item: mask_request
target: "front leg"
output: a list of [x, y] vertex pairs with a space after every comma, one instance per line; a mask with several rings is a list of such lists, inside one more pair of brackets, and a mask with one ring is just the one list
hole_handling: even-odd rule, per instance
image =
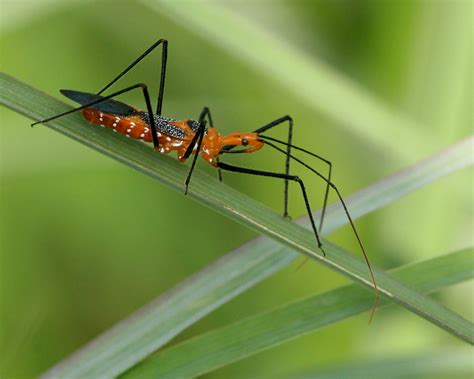
[[304, 201], [310, 221], [315, 238], [317, 242], [318, 247], [322, 252], [324, 256], [326, 255], [319, 235], [313, 218], [312, 212], [309, 201], [303, 181], [297, 176], [291, 175], [284, 173], [278, 173], [274, 172], [251, 169], [249, 168], [230, 165], [219, 161], [218, 166], [219, 167], [224, 170], [260, 176], [270, 177], [297, 182], [299, 184]]
[[199, 127], [197, 131], [187, 149], [183, 157], [183, 160], [187, 160], [192, 153], [196, 146], [196, 151], [192, 161], [192, 164], [185, 182], [185, 195], [187, 195], [189, 185], [194, 168], [198, 157], [201, 150], [202, 143], [206, 128], [206, 123], [205, 118], [208, 113], [209, 115], [210, 123], [212, 123], [212, 119], [210, 117], [210, 112], [208, 107], [204, 107], [199, 118]]
[[[285, 123], [283, 122], [288, 122], [287, 154], [288, 153], [285, 163], [285, 171], [286, 175], [289, 175], [290, 167], [290, 160], [289, 156], [291, 153], [292, 142], [293, 126], [293, 121], [292, 116], [286, 115], [267, 124], [261, 127], [254, 131], [255, 133], [260, 134], [266, 131], [271, 129], [276, 126]], [[288, 211], [288, 199], [289, 181], [287, 178], [284, 182], [284, 212], [283, 216], [290, 218]]]
[[[204, 107], [202, 111], [200, 116], [200, 120], [203, 119], [203, 121], [206, 117], [207, 115], [207, 119], [211, 128], [214, 128], [213, 120], [212, 119], [210, 110], [208, 107]], [[221, 183], [223, 181], [222, 172], [223, 171], [219, 168], [217, 168], [218, 172], [218, 179]], [[218, 156], [216, 159], [217, 163], [219, 160]]]

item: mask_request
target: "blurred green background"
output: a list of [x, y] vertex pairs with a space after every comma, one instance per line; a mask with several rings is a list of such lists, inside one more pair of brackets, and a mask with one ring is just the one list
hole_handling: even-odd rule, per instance
[[[209, 10], [217, 19], [221, 12], [241, 27], [265, 35], [283, 47], [258, 49], [259, 64], [229, 48], [225, 40], [236, 38], [225, 28], [218, 33], [203, 33], [199, 26], [171, 13], [157, 1], [1, 1], [1, 70], [58, 97], [61, 88], [95, 92], [153, 43], [163, 36], [170, 41], [164, 114], [176, 118], [197, 117], [204, 104], [211, 108], [216, 126], [224, 133], [252, 130], [287, 113], [295, 119], [294, 142], [332, 160], [334, 167], [334, 181], [346, 195], [438, 151], [472, 133], [472, 7], [471, 1], [179, 1], [180, 9], [212, 25]], [[255, 233], [142, 175], [44, 127], [29, 128], [30, 121], [6, 109], [1, 109], [1, 271], [0, 376], [7, 378], [28, 378], [40, 373], [147, 302], [232, 249], [255, 237]], [[353, 318], [214, 372], [208, 378], [251, 377], [340, 364], [344, 362], [403, 357], [442, 351], [445, 358], [457, 354], [464, 344], [403, 309], [395, 307], [378, 312], [374, 325], [367, 327], [367, 315]], [[374, 264], [386, 269], [472, 245], [472, 175], [466, 170], [435, 183], [356, 222]], [[285, 79], [302, 74], [297, 67], [278, 77], [270, 66], [286, 59], [285, 46], [291, 46], [290, 54], [330, 71], [351, 90], [383, 109], [408, 121], [404, 130], [371, 123], [358, 130], [319, 110], [317, 100], [305, 99]], [[324, 291], [346, 283], [346, 279], [316, 264], [308, 264], [298, 272], [293, 265], [250, 290], [185, 331], [177, 341], [311, 293]], [[226, 183], [282, 212], [282, 184], [271, 180], [226, 174]], [[447, 289], [436, 298], [472, 320], [472, 282]], [[123, 80], [120, 85], [145, 82], [157, 92], [159, 56], [157, 52]], [[253, 167], [280, 171], [284, 163], [271, 153], [263, 152], [251, 156], [230, 158]], [[313, 206], [317, 209], [324, 189], [316, 179], [301, 174], [309, 184]], [[328, 237], [355, 252], [352, 233], [345, 229]], [[304, 207], [297, 192], [292, 192], [290, 207], [293, 217], [304, 215]], [[127, 95], [124, 100], [143, 108], [141, 96]], [[336, 103], [342, 114], [355, 105]], [[198, 168], [211, 171], [203, 162]]]

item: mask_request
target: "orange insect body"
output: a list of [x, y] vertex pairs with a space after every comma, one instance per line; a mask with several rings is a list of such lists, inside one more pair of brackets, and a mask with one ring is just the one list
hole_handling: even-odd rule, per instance
[[124, 117], [107, 113], [100, 112], [99, 110], [92, 108], [86, 108], [82, 111], [85, 119], [94, 124], [110, 128], [117, 132], [121, 133], [129, 137], [146, 141], [147, 142], [151, 142], [152, 140], [150, 127], [145, 123], [143, 119], [136, 115]]
[[[124, 116], [116, 115], [100, 111], [91, 107], [82, 110], [85, 119], [92, 123], [103, 127], [107, 127], [117, 132], [129, 137], [147, 142], [152, 142], [151, 127], [139, 114]], [[242, 133], [236, 132], [224, 137], [214, 128], [208, 128], [206, 134], [204, 135], [200, 154], [208, 163], [214, 166], [216, 165], [216, 159], [224, 146], [251, 146], [244, 151], [248, 153], [256, 151], [263, 147], [263, 143], [258, 137], [257, 133]], [[159, 146], [156, 150], [166, 155], [172, 151], [177, 151], [178, 158], [182, 163], [187, 159], [183, 156], [191, 143], [195, 133], [189, 125], [189, 119], [184, 120], [173, 120], [167, 121], [169, 125], [179, 128], [182, 133], [182, 137], [176, 137], [161, 131], [157, 131]]]

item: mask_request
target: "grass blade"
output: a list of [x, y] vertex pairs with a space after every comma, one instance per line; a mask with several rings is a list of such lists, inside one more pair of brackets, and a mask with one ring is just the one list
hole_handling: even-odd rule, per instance
[[411, 354], [406, 356], [359, 362], [352, 362], [332, 367], [317, 369], [294, 375], [284, 376], [285, 379], [310, 379], [314, 378], [323, 379], [354, 379], [377, 378], [391, 379], [416, 378], [469, 378], [474, 370], [474, 364], [472, 358], [472, 351], [464, 349], [456, 349], [454, 350], [443, 350], [420, 354]]
[[[245, 247], [208, 268], [217, 274], [210, 283], [205, 276], [197, 275], [184, 284], [97, 340], [64, 364], [61, 378], [89, 374], [112, 376], [123, 371], [166, 342], [181, 330], [213, 309], [291, 261], [294, 256], [287, 249], [260, 238], [257, 243], [251, 244], [252, 252]], [[191, 196], [224, 214], [311, 256], [317, 253], [312, 234], [308, 231], [278, 216], [268, 209], [206, 175], [198, 171], [193, 179]], [[186, 167], [167, 157], [162, 156], [137, 141], [126, 139], [108, 130], [91, 126], [84, 122], [79, 114], [51, 123], [50, 127], [159, 180], [182, 192], [182, 184], [187, 171]], [[416, 182], [399, 183], [395, 180], [377, 200], [381, 204], [403, 194], [417, 186], [440, 175], [472, 164], [472, 139], [468, 139], [430, 162], [424, 163], [419, 171], [415, 168], [406, 171]], [[31, 118], [37, 119], [69, 109], [66, 105], [2, 73], [0, 77], [0, 102]], [[381, 281], [381, 289], [404, 305], [445, 328], [466, 339], [471, 339], [465, 327], [456, 325], [456, 317], [430, 300], [405, 288], [379, 271], [376, 275]], [[357, 280], [368, 283], [366, 268], [361, 260], [346, 254], [328, 244], [328, 259], [316, 256], [325, 263]], [[360, 204], [354, 207], [349, 204], [354, 217], [365, 213], [364, 206], [375, 203], [366, 197], [360, 197]], [[385, 188], [381, 183], [379, 190], [366, 190], [366, 195], [376, 197]], [[158, 316], [156, 312], [163, 303], [175, 305]], [[430, 171], [431, 165], [441, 165], [445, 169], [439, 173]], [[329, 216], [326, 231], [330, 230]], [[201, 280], [202, 287], [194, 285]], [[399, 179], [403, 181], [406, 177], [401, 175]], [[415, 299], [420, 301], [418, 305], [414, 304]], [[427, 170], [423, 175], [423, 167]]]
[[[161, 378], [194, 377], [204, 374], [292, 339], [370, 309], [373, 300], [370, 293], [356, 285], [350, 285], [297, 301], [270, 311], [240, 321], [225, 327], [192, 338], [167, 349], [127, 372], [123, 377], [130, 379], [157, 377]], [[435, 291], [445, 286], [473, 278], [474, 270], [474, 249], [473, 248], [396, 269], [390, 272], [394, 277], [421, 292], [427, 293]], [[391, 301], [386, 298], [381, 301], [381, 306], [391, 304]]]

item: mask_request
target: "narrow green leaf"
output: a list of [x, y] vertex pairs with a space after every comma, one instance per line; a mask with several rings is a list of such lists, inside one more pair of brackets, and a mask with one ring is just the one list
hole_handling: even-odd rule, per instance
[[358, 362], [350, 362], [343, 364], [339, 364], [335, 367], [319, 368], [301, 373], [292, 375], [286, 375], [281, 378], [302, 379], [359, 379], [374, 378], [395, 379], [418, 378], [422, 379], [431, 378], [471, 378], [474, 371], [474, 365], [472, 357], [472, 351], [468, 349], [447, 349], [421, 354], [412, 354], [405, 356]]
[[[363, 138], [378, 146], [383, 146], [384, 152], [409, 159], [408, 153], [416, 150], [424, 136], [418, 132], [425, 129], [407, 116], [395, 113], [386, 105], [358, 84], [326, 64], [307, 54], [276, 35], [251, 18], [246, 18], [237, 12], [231, 10], [222, 2], [189, 2], [162, 0], [141, 0], [151, 9], [166, 16], [183, 27], [215, 44], [230, 54], [254, 67], [263, 75], [274, 78], [294, 96], [300, 99], [310, 108], [334, 121], [352, 133], [356, 133]], [[403, 143], [394, 142], [394, 132]]]
[[[121, 377], [131, 379], [156, 377], [161, 378], [195, 377], [219, 368], [325, 326], [358, 314], [369, 309], [373, 300], [369, 292], [357, 285], [349, 285], [326, 293], [309, 297], [240, 321], [227, 326], [192, 338], [165, 350], [128, 371]], [[436, 291], [444, 286], [474, 278], [474, 249], [472, 248], [448, 255], [399, 268], [389, 272], [396, 278], [419, 291], [424, 293]], [[381, 306], [394, 304], [386, 298], [381, 301]]]
[[[50, 372], [47, 376], [75, 377], [87, 374], [91, 375], [112, 376], [122, 372], [165, 343], [186, 327], [228, 300], [291, 261], [295, 257], [285, 249], [262, 238], [224, 258], [135, 314], [132, 318], [121, 323]], [[312, 234], [306, 230], [276, 215], [268, 209], [206, 175], [198, 171], [193, 179], [191, 196], [217, 210], [292, 247], [312, 256], [317, 251]], [[187, 171], [186, 167], [167, 157], [162, 156], [137, 141], [126, 139], [107, 130], [89, 125], [83, 121], [80, 115], [73, 115], [51, 124], [50, 127], [153, 177], [181, 191], [184, 178]], [[352, 197], [356, 205], [349, 204], [354, 217], [360, 216], [377, 204], [382, 205], [439, 176], [472, 164], [472, 139], [468, 139], [438, 156], [389, 180], [385, 190], [382, 182], [376, 185], [380, 188], [368, 189], [359, 196]], [[31, 118], [38, 119], [69, 109], [62, 103], [2, 73], [0, 77], [0, 102]], [[328, 245], [328, 258], [317, 257], [327, 264], [352, 275], [359, 280], [368, 281], [366, 268], [360, 260], [337, 251]], [[432, 304], [429, 299], [425, 299], [433, 321], [448, 330], [455, 330], [457, 334], [470, 338], [465, 330], [452, 324], [451, 314], [444, 309], [431, 308]], [[404, 304], [410, 304], [409, 295], [403, 286], [390, 282], [380, 284], [382, 289]], [[334, 206], [328, 214], [326, 233], [330, 231], [331, 226], [344, 224], [343, 218], [339, 217], [339, 221], [332, 220], [339, 210]], [[431, 171], [432, 166], [441, 166], [441, 171]], [[423, 310], [415, 307], [416, 311], [430, 318]], [[386, 278], [383, 274], [378, 273], [378, 277]]]

